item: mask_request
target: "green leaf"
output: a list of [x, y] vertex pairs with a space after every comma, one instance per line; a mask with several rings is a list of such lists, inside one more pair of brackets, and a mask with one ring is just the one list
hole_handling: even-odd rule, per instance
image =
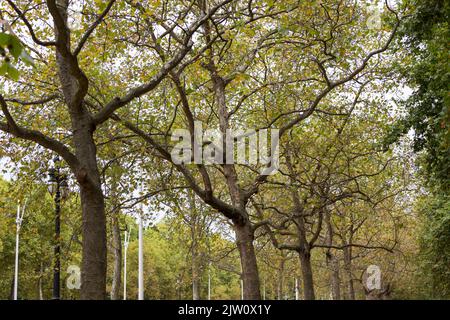
[[8, 70], [7, 65], [6, 61], [5, 63], [4, 61], [0, 66], [0, 76], [6, 75]]
[[20, 74], [18, 70], [13, 66], [9, 63], [7, 63], [7, 72], [9, 76], [12, 80], [17, 81], [19, 80], [19, 76]]
[[4, 47], [8, 45], [10, 41], [10, 35], [5, 33], [0, 32], [0, 46]]
[[17, 61], [23, 50], [23, 47], [19, 39], [15, 36], [10, 35], [10, 41], [8, 45], [8, 48], [12, 56], [13, 56]]

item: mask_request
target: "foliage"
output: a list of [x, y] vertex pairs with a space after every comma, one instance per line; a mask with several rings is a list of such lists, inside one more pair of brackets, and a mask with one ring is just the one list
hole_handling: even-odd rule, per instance
[[13, 80], [17, 81], [19, 78], [19, 72], [13, 64], [13, 61], [18, 62], [20, 59], [24, 64], [29, 66], [33, 65], [33, 60], [31, 56], [27, 53], [23, 45], [17, 36], [3, 32], [0, 32], [0, 55], [2, 58], [0, 65], [0, 76], [7, 76]]
[[400, 66], [399, 69], [414, 91], [405, 104], [408, 115], [393, 128], [391, 137], [387, 140], [395, 139], [413, 129], [414, 139], [413, 147], [416, 152], [426, 151], [422, 164], [424, 168], [423, 172], [431, 186], [439, 186], [443, 191], [450, 190], [450, 100], [449, 94], [450, 72], [450, 49], [448, 41], [450, 34], [450, 0], [420, 0], [414, 2], [416, 6], [413, 13], [404, 26], [400, 45], [406, 46], [410, 61]]
[[[366, 7], [368, 1], [332, 0], [176, 1], [170, 0], [116, 1], [80, 0], [56, 2], [54, 0], [1, 1], [0, 10], [15, 23], [0, 35], [1, 68], [0, 154], [10, 181], [0, 181], [0, 298], [10, 298], [14, 262], [15, 230], [14, 212], [17, 201], [30, 203], [21, 233], [20, 299], [50, 298], [53, 259], [54, 202], [47, 189], [47, 173], [55, 154], [60, 154], [63, 171], [68, 175], [70, 195], [62, 204], [62, 295], [64, 299], [105, 298], [106, 291], [116, 291], [116, 299], [122, 296], [124, 230], [131, 233], [127, 257], [127, 299], [137, 298], [138, 241], [135, 217], [140, 214], [145, 220], [144, 245], [145, 299], [192, 299], [195, 295], [194, 283], [199, 285], [198, 298], [206, 299], [210, 280], [212, 299], [240, 299], [242, 282], [254, 284], [247, 296], [257, 297], [260, 288], [268, 299], [293, 299], [295, 279], [304, 284], [305, 258], [310, 265], [317, 299], [329, 299], [334, 276], [340, 284], [343, 298], [365, 298], [364, 275], [368, 265], [375, 264], [383, 269], [383, 281], [394, 286], [393, 298], [414, 298], [422, 294], [427, 298], [448, 297], [448, 167], [449, 163], [448, 66], [448, 1], [409, 1], [394, 7], [385, 2], [379, 27], [369, 27], [373, 17]], [[177, 141], [170, 136], [174, 130], [188, 128], [193, 135], [195, 120], [206, 129], [280, 129], [280, 171], [272, 176], [260, 175], [263, 163], [213, 164], [177, 164], [170, 156]], [[415, 134], [414, 149], [424, 155], [418, 159], [432, 194], [422, 193], [423, 180], [417, 180], [410, 153], [403, 145], [389, 146], [412, 128]], [[65, 285], [66, 267], [72, 263], [98, 272], [83, 272], [89, 290], [68, 290]], [[392, 98], [402, 93], [398, 73], [415, 91], [406, 102], [407, 117], [398, 114]], [[214, 142], [205, 140], [202, 146], [206, 151]], [[420, 248], [420, 269], [415, 262]], [[412, 207], [417, 197], [421, 201], [416, 208]], [[385, 150], [379, 148], [386, 135]], [[401, 46], [392, 47], [394, 37]], [[423, 271], [424, 277], [412, 276]]]
[[450, 1], [444, 0], [419, 0], [414, 2], [415, 7], [411, 15], [404, 25], [401, 45], [405, 46], [408, 56], [408, 63], [399, 67], [402, 74], [414, 91], [405, 104], [407, 112], [406, 117], [393, 127], [391, 138], [395, 139], [411, 130], [414, 135], [413, 150], [419, 154], [417, 162], [420, 168], [420, 172], [427, 185], [428, 197], [420, 200], [417, 205], [422, 221], [420, 256], [418, 264], [420, 268], [418, 275], [422, 287], [417, 289], [426, 297], [445, 299], [449, 298], [450, 250], [450, 210], [449, 206], [450, 180], [450, 100], [449, 92], [450, 74], [450, 49], [448, 40], [450, 36], [449, 16], [450, 12]]
[[450, 224], [450, 199], [448, 195], [437, 195], [424, 199], [420, 203], [419, 208], [423, 222], [422, 226], [420, 243], [421, 247], [419, 258], [420, 269], [418, 273], [419, 281], [421, 285], [420, 291], [423, 296], [434, 299], [450, 299]]

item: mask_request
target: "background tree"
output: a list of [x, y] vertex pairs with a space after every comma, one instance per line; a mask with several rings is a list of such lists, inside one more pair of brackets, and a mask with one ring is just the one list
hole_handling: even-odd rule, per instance
[[450, 272], [449, 266], [450, 254], [449, 192], [450, 188], [450, 102], [448, 92], [449, 74], [449, 45], [447, 40], [450, 34], [449, 22], [450, 2], [446, 0], [442, 1], [428, 0], [413, 1], [412, 11], [402, 30], [402, 36], [398, 44], [405, 48], [404, 53], [408, 59], [406, 64], [400, 64], [397, 68], [403, 80], [412, 88], [413, 92], [404, 105], [407, 114], [394, 126], [386, 140], [389, 144], [410, 132], [414, 137], [412, 144], [413, 149], [418, 155], [417, 162], [426, 185], [428, 194], [422, 197], [417, 204], [423, 222], [421, 255], [422, 259], [421, 271], [418, 276], [423, 280], [423, 286], [428, 288], [428, 296], [436, 298], [448, 298], [450, 292], [448, 287]]

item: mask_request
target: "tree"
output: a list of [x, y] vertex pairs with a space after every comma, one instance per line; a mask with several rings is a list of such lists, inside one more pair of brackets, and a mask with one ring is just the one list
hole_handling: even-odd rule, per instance
[[[143, 78], [140, 85], [130, 88], [121, 88], [115, 92], [118, 96], [113, 97], [107, 92], [102, 92], [107, 101], [98, 108], [89, 101], [91, 99], [97, 102], [103, 100], [95, 85], [95, 73], [87, 68], [90, 62], [96, 59], [103, 61], [98, 51], [92, 49], [95, 45], [91, 37], [116, 6], [116, 10], [131, 10], [131, 14], [141, 14], [127, 7], [125, 3], [117, 4], [115, 0], [111, 0], [103, 8], [99, 8], [93, 0], [84, 4], [84, 9], [89, 10], [86, 21], [84, 16], [76, 16], [75, 11], [69, 10], [69, 6], [80, 6], [81, 2], [70, 4], [68, 0], [47, 0], [45, 6], [30, 9], [32, 2], [21, 5], [12, 0], [2, 5], [2, 10], [6, 10], [21, 21], [25, 36], [45, 51], [45, 60], [50, 61], [49, 68], [42, 67], [45, 71], [58, 76], [59, 83], [56, 87], [52, 86], [42, 90], [50, 95], [42, 97], [7, 98], [0, 94], [0, 103], [5, 121], [0, 122], [0, 130], [26, 140], [32, 141], [60, 155], [71, 169], [79, 185], [83, 214], [83, 241], [82, 290], [82, 299], [104, 299], [106, 295], [106, 229], [105, 206], [100, 173], [98, 168], [97, 147], [94, 135], [97, 129], [109, 119], [121, 108], [126, 106], [135, 99], [151, 92], [167, 75], [191, 50], [193, 36], [206, 21], [231, 0], [225, 0], [196, 18], [188, 26], [187, 33], [176, 24], [171, 26], [171, 32], [161, 37], [179, 39], [177, 48], [163, 65], [155, 66], [156, 72], [153, 76]], [[16, 120], [10, 109], [10, 103], [22, 106], [34, 106], [43, 104], [54, 101], [65, 108], [66, 115], [70, 120], [62, 126], [65, 133], [71, 135], [70, 144], [37, 129], [30, 129]], [[41, 19], [48, 15], [52, 16], [53, 27], [46, 27], [44, 32], [36, 32]], [[112, 26], [123, 27], [129, 22], [118, 19], [109, 21]], [[74, 21], [85, 30], [72, 30]], [[189, 15], [192, 8], [188, 6], [180, 10]], [[179, 13], [180, 9], [175, 6], [171, 8]], [[31, 10], [34, 18], [27, 18]], [[30, 80], [35, 75], [31, 71]], [[42, 41], [43, 37], [52, 39]], [[162, 18], [162, 25], [167, 26]]]
[[[260, 299], [260, 286], [254, 244], [253, 223], [247, 209], [251, 198], [258, 193], [260, 186], [266, 182], [268, 174], [261, 173], [265, 166], [242, 166], [224, 163], [226, 144], [223, 140], [215, 146], [217, 151], [216, 159], [222, 159], [222, 165], [206, 167], [203, 163], [196, 166], [175, 163], [170, 155], [173, 145], [168, 135], [160, 135], [183, 122], [190, 131], [191, 146], [195, 146], [195, 121], [201, 121], [210, 129], [218, 126], [223, 137], [232, 127], [253, 127], [259, 130], [280, 126], [280, 137], [284, 139], [290, 129], [304, 122], [319, 109], [327, 96], [359, 80], [371, 65], [371, 59], [386, 51], [394, 38], [399, 22], [397, 15], [389, 6], [387, 11], [397, 18], [391, 33], [383, 33], [382, 41], [372, 42], [358, 29], [357, 24], [366, 22], [367, 17], [360, 7], [336, 1], [327, 6], [317, 2], [300, 5], [295, 1], [278, 4], [263, 1], [264, 5], [259, 8], [245, 5], [235, 7], [235, 11], [241, 19], [235, 20], [234, 16], [219, 20], [214, 18], [204, 24], [202, 41], [209, 50], [199, 51], [194, 64], [189, 68], [175, 68], [170, 74], [173, 86], [160, 87], [161, 95], [145, 102], [150, 105], [161, 105], [168, 100], [168, 91], [172, 89], [179, 98], [181, 109], [169, 107], [174, 116], [166, 124], [156, 128], [152, 125], [148, 126], [140, 119], [138, 125], [129, 119], [121, 118], [122, 123], [135, 134], [141, 137], [165, 160], [181, 173], [189, 185], [204, 202], [219, 212], [233, 223], [237, 245], [240, 251], [244, 285], [244, 296], [248, 299]], [[167, 54], [163, 48], [156, 46], [158, 54], [164, 62]], [[275, 18], [280, 22], [276, 29], [266, 21]], [[347, 51], [350, 42], [357, 45], [352, 52]], [[292, 22], [300, 19], [306, 21], [300, 26]], [[207, 10], [207, 2], [203, 2], [202, 10]], [[224, 186], [217, 183], [220, 178], [224, 179]], [[294, 96], [298, 101], [290, 101], [289, 96]], [[277, 146], [272, 144], [272, 157]], [[207, 108], [198, 108], [198, 104], [205, 105]], [[362, 48], [374, 49], [369, 51]]]
[[[348, 93], [348, 100], [330, 101], [330, 105], [338, 110], [310, 120], [310, 126], [321, 130], [294, 129], [290, 133], [290, 140], [283, 149], [279, 178], [270, 178], [261, 198], [253, 203], [260, 219], [257, 227], [264, 227], [276, 248], [293, 251], [298, 256], [303, 277], [303, 291], [306, 299], [311, 300], [315, 298], [312, 262], [312, 253], [315, 248], [326, 248], [326, 261], [330, 270], [330, 284], [333, 299], [341, 298], [340, 287], [339, 264], [336, 251], [343, 251], [344, 271], [347, 281], [349, 299], [355, 299], [355, 292], [353, 282], [354, 275], [352, 270], [353, 248], [360, 248], [384, 250], [391, 252], [395, 249], [395, 243], [393, 239], [382, 241], [376, 246], [371, 244], [375, 239], [358, 242], [355, 236], [359, 229], [364, 226], [371, 215], [381, 218], [378, 214], [384, 211], [374, 209], [399, 194], [403, 194], [407, 189], [403, 177], [393, 178], [392, 172], [399, 169], [401, 156], [393, 156], [391, 152], [381, 152], [377, 138], [388, 129], [385, 116], [377, 113], [380, 107], [369, 89], [369, 82], [365, 82], [352, 96]], [[335, 226], [336, 220], [349, 219], [351, 223]], [[387, 176], [390, 181], [381, 186], [381, 181], [387, 181]], [[363, 95], [364, 87], [369, 91]], [[290, 198], [285, 194], [288, 190]]]
[[386, 141], [391, 143], [397, 140], [411, 129], [415, 130], [413, 147], [416, 152], [425, 151], [423, 164], [424, 172], [430, 184], [437, 185], [443, 190], [449, 190], [450, 172], [450, 132], [448, 125], [450, 118], [450, 102], [448, 97], [449, 69], [448, 61], [449, 57], [449, 45], [447, 40], [450, 33], [449, 22], [450, 2], [446, 0], [442, 1], [430, 0], [418, 0], [413, 2], [414, 6], [412, 12], [401, 31], [402, 36], [400, 45], [405, 47], [405, 53], [410, 61], [404, 65], [398, 67], [403, 79], [413, 88], [414, 92], [405, 103], [407, 115], [392, 128], [391, 134]]
[[450, 2], [446, 0], [442, 1], [428, 0], [413, 1], [412, 11], [401, 31], [402, 37], [400, 43], [408, 60], [406, 64], [401, 65], [397, 68], [401, 77], [414, 91], [404, 104], [407, 114], [392, 127], [391, 133], [386, 139], [387, 144], [397, 141], [403, 136], [412, 131], [414, 137], [412, 145], [418, 157], [417, 163], [424, 181], [427, 186], [427, 199], [420, 197], [417, 204], [418, 210], [422, 215], [424, 226], [422, 231], [421, 270], [419, 276], [424, 282], [423, 286], [428, 288], [427, 293], [433, 298], [449, 296], [449, 289], [443, 284], [449, 282], [449, 266], [444, 262], [449, 260], [450, 236], [450, 227], [448, 214], [450, 182], [450, 102], [448, 94], [449, 73], [449, 49], [448, 38], [450, 34], [449, 22]]
[[[427, 297], [447, 295], [448, 259], [439, 257], [448, 248], [448, 207], [446, 183], [445, 100], [445, 74], [429, 77], [445, 67], [444, 15], [430, 16], [436, 8], [448, 8], [441, 2], [415, 2], [410, 13], [408, 4], [391, 6], [386, 1], [377, 26], [365, 2], [343, 1], [200, 0], [184, 1], [47, 0], [43, 2], [6, 0], [0, 4], [2, 29], [0, 36], [1, 69], [0, 111], [0, 157], [11, 182], [0, 184], [0, 219], [1, 250], [0, 295], [6, 298], [11, 290], [12, 260], [14, 248], [13, 217], [16, 190], [31, 188], [34, 214], [23, 228], [24, 259], [20, 293], [23, 298], [48, 298], [52, 240], [52, 203], [43, 186], [50, 160], [58, 153], [64, 160], [62, 164], [76, 179], [69, 179], [71, 195], [64, 206], [62, 265], [82, 262], [82, 292], [63, 290], [63, 298], [104, 299], [109, 291], [112, 300], [120, 298], [122, 271], [122, 239], [137, 214], [145, 218], [145, 299], [160, 299], [221, 298], [244, 299], [276, 298], [289, 300], [296, 292], [306, 299], [349, 299], [395, 297], [411, 297], [422, 280]], [[410, 179], [415, 169], [404, 144], [382, 150], [381, 138], [392, 128], [386, 146], [411, 127], [417, 129], [416, 143], [425, 154], [419, 158], [431, 196], [419, 189], [424, 182]], [[409, 83], [418, 87], [415, 98], [409, 102], [414, 113], [393, 126], [402, 115], [393, 104], [398, 88], [398, 72], [414, 71]], [[133, 228], [128, 255], [128, 298], [137, 297], [137, 228]], [[383, 289], [374, 291], [366, 285], [367, 265], [378, 265], [383, 273]], [[414, 279], [416, 265], [422, 266], [418, 274], [433, 270], [430, 276]], [[420, 245], [422, 254], [419, 265], [412, 263]], [[406, 48], [394, 46], [399, 34]], [[406, 69], [391, 67], [398, 58]], [[236, 149], [247, 148], [244, 160]], [[408, 54], [418, 51], [416, 59]], [[416, 209], [410, 206], [418, 198]]]

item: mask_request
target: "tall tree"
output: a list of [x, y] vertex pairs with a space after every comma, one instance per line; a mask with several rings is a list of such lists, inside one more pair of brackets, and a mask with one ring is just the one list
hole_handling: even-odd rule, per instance
[[[124, 2], [118, 4], [115, 0], [111, 0], [99, 8], [94, 0], [88, 2], [61, 0], [47, 0], [43, 6], [35, 7], [33, 2], [21, 3], [12, 0], [8, 0], [0, 6], [12, 16], [22, 23], [20, 27], [25, 39], [32, 41], [33, 45], [45, 48], [45, 59], [55, 63], [55, 69], [50, 71], [57, 75], [59, 82], [56, 86], [49, 86], [44, 90], [48, 95], [44, 97], [24, 97], [4, 98], [4, 93], [13, 93], [8, 90], [0, 95], [0, 103], [4, 118], [0, 125], [0, 130], [26, 140], [32, 141], [60, 155], [71, 169], [79, 185], [83, 216], [82, 299], [104, 299], [106, 295], [106, 229], [105, 206], [98, 163], [97, 146], [94, 135], [97, 128], [110, 119], [119, 109], [124, 107], [134, 100], [152, 91], [166, 76], [191, 50], [193, 36], [206, 21], [231, 0], [222, 1], [191, 21], [185, 29], [176, 24], [169, 23], [170, 33], [164, 34], [162, 38], [178, 38], [178, 45], [164, 64], [155, 65], [156, 73], [143, 78], [136, 87], [128, 86], [117, 89], [115, 98], [110, 92], [99, 92], [95, 86], [95, 74], [89, 66], [96, 59], [105, 70], [111, 61], [102, 60], [101, 52], [93, 49], [95, 45], [92, 37], [102, 24], [108, 25], [106, 19], [114, 9], [119, 11], [130, 10]], [[59, 105], [64, 107], [70, 120], [60, 125], [65, 133], [71, 136], [70, 143], [36, 128], [31, 128], [17, 120], [17, 112], [10, 111], [10, 104], [22, 106], [38, 106], [54, 100], [58, 101]], [[45, 27], [43, 32], [36, 30], [42, 26], [41, 20], [51, 17], [54, 26]], [[172, 10], [188, 15], [191, 10], [190, 6], [185, 7], [171, 6]], [[118, 19], [108, 21], [119, 29], [123, 28], [127, 21]], [[41, 77], [31, 72], [28, 79], [37, 87]], [[163, 26], [168, 27], [164, 18], [158, 20]], [[88, 11], [80, 15], [80, 8]], [[87, 26], [80, 30], [79, 26]], [[43, 37], [51, 40], [42, 40]]]
[[[280, 138], [286, 139], [290, 129], [302, 123], [318, 110], [328, 95], [359, 81], [371, 66], [371, 60], [388, 49], [395, 35], [399, 22], [397, 14], [388, 6], [387, 11], [397, 19], [389, 33], [375, 31], [373, 36], [381, 35], [381, 41], [371, 42], [357, 24], [365, 24], [368, 17], [362, 7], [348, 2], [335, 1], [327, 5], [317, 2], [300, 4], [296, 1], [287, 1], [275, 4], [271, 1], [263, 1], [260, 7], [246, 4], [236, 5], [233, 9], [238, 18], [233, 15], [213, 18], [203, 25], [201, 41], [208, 50], [198, 52], [195, 63], [189, 68], [174, 68], [170, 75], [174, 87], [166, 86], [159, 97], [145, 102], [150, 105], [160, 105], [168, 100], [170, 90], [179, 96], [181, 110], [171, 107], [174, 116], [167, 123], [156, 128], [124, 118], [118, 119], [135, 134], [140, 136], [152, 146], [151, 152], [155, 151], [178, 170], [201, 199], [232, 222], [235, 233], [236, 243], [240, 253], [244, 285], [244, 296], [248, 299], [260, 299], [260, 287], [254, 243], [254, 227], [248, 209], [250, 200], [268, 179], [263, 166], [249, 166], [225, 163], [226, 141], [218, 142], [216, 159], [223, 159], [218, 166], [206, 166], [203, 162], [194, 166], [177, 163], [171, 157], [173, 143], [167, 134], [173, 126], [187, 125], [190, 133], [191, 146], [195, 146], [195, 121], [202, 121], [205, 129], [219, 128], [219, 132], [223, 135], [230, 129], [239, 127], [261, 129], [280, 127]], [[167, 48], [161, 47], [155, 42], [160, 57], [164, 62], [167, 56]], [[201, 1], [199, 9], [206, 12], [210, 5], [209, 1]], [[279, 22], [276, 26], [266, 21], [275, 20]], [[350, 43], [356, 46], [349, 51]], [[303, 21], [299, 25], [293, 21]], [[277, 145], [272, 145], [273, 152]]]
[[427, 195], [418, 200], [418, 209], [421, 213], [424, 226], [422, 233], [422, 263], [419, 277], [425, 280], [423, 286], [429, 290], [427, 296], [436, 297], [450, 297], [449, 279], [450, 275], [449, 263], [450, 259], [450, 233], [449, 212], [450, 200], [450, 99], [448, 94], [450, 81], [449, 44], [450, 29], [449, 25], [450, 1], [446, 0], [414, 0], [412, 4], [412, 11], [401, 31], [402, 37], [398, 45], [402, 47], [407, 58], [405, 63], [399, 64], [398, 69], [403, 80], [411, 87], [413, 92], [404, 104], [407, 114], [392, 127], [391, 134], [387, 137], [386, 142], [391, 143], [410, 132], [414, 135], [412, 147], [418, 156], [417, 164], [421, 170], [421, 174], [427, 186]]

